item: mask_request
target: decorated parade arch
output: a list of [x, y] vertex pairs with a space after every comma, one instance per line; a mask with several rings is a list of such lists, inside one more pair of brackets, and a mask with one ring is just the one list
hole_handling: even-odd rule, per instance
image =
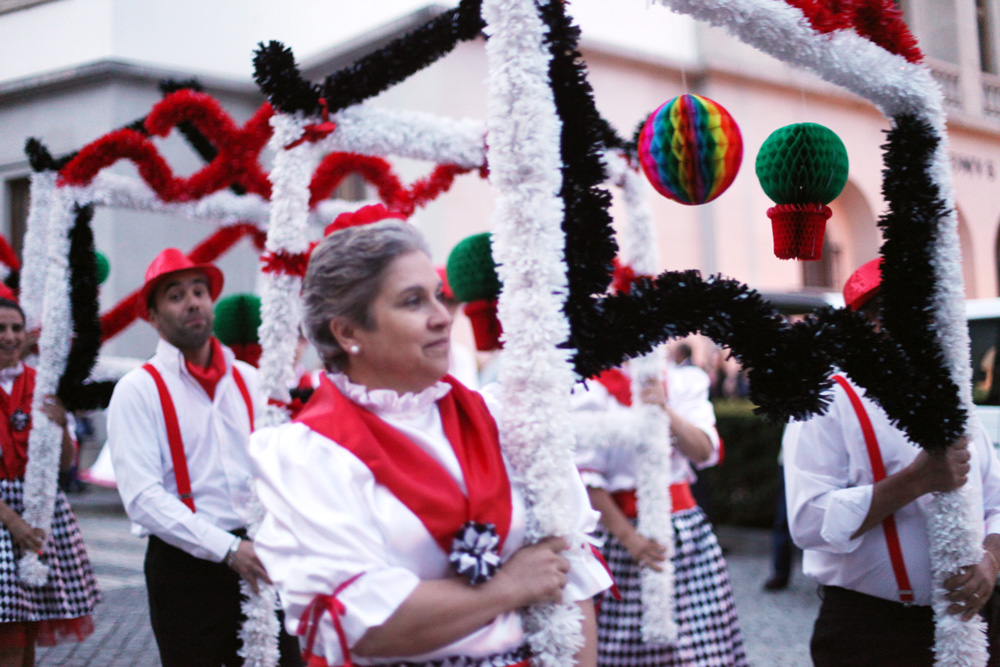
[[[639, 190], [638, 165], [649, 152], [647, 137], [620, 138], [596, 110], [567, 3], [556, 0], [462, 0], [456, 7], [316, 84], [301, 79], [292, 52], [279, 43], [262, 44], [255, 55], [256, 80], [269, 101], [241, 128], [212, 99], [192, 87], [175, 86], [141, 123], [113, 131], [72, 155], [55, 160], [38, 141], [28, 144], [35, 171], [21, 291], [29, 325], [42, 326], [35, 410], [43, 395], [57, 392], [71, 408], [95, 407], [109, 388], [88, 380], [101, 341], [126, 324], [133, 302], [98, 317], [89, 218], [93, 205], [123, 206], [213, 220], [220, 228], [191, 252], [200, 262], [212, 259], [243, 235], [252, 235], [261, 248], [261, 383], [271, 400], [261, 425], [286, 421], [299, 316], [298, 297], [313, 230], [352, 205], [327, 199], [346, 173], [363, 172], [389, 207], [407, 214], [447, 189], [463, 171], [487, 175], [499, 198], [492, 220], [492, 253], [502, 285], [498, 310], [504, 332], [505, 362], [500, 375], [507, 407], [500, 425], [504, 452], [528, 483], [531, 536], [566, 534], [564, 471], [573, 446], [566, 398], [575, 382], [631, 358], [653, 353], [645, 373], [656, 373], [656, 348], [668, 339], [698, 332], [729, 348], [746, 369], [757, 410], [773, 419], [803, 418], [824, 410], [833, 367], [845, 370], [918, 445], [933, 451], [971, 430], [972, 409], [968, 343], [962, 310], [962, 273], [941, 93], [891, 0], [658, 0], [660, 4], [720, 27], [786, 63], [805, 68], [873, 103], [892, 123], [884, 146], [883, 284], [887, 336], [873, 333], [859, 314], [828, 308], [795, 325], [784, 321], [758, 294], [738, 281], [691, 271], [656, 272]], [[490, 70], [486, 124], [376, 108], [365, 101], [433, 63], [457, 44], [485, 34]], [[982, 557], [964, 490], [936, 496], [931, 557], [935, 580]], [[47, 420], [37, 420], [31, 433], [25, 516], [33, 526], [49, 527], [60, 434]], [[569, 665], [580, 639], [572, 607], [551, 605], [528, 611], [529, 638], [539, 666]], [[982, 665], [986, 656], [981, 627], [942, 613], [948, 602], [936, 595], [936, 657], [941, 665]], [[276, 658], [273, 590], [248, 598], [244, 643], [249, 665], [272, 665]], [[607, 181], [624, 186], [634, 224], [624, 258], [638, 274], [628, 291], [609, 292], [618, 247], [611, 226]], [[189, 178], [176, 178], [148, 137], [183, 131], [208, 164]], [[390, 172], [389, 157], [417, 158], [437, 165], [427, 178], [405, 188]], [[121, 159], [138, 164], [139, 180], [110, 175], [103, 170]], [[37, 557], [20, 563], [25, 578], [45, 576]], [[268, 170], [258, 159], [265, 145], [274, 157]], [[669, 636], [669, 610], [660, 620]]]

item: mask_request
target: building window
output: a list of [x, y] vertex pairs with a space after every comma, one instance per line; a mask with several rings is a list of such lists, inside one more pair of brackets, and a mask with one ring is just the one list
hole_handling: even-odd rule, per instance
[[997, 25], [1000, 12], [996, 6], [994, 0], [976, 0], [976, 12], [980, 54], [980, 65], [983, 72], [998, 74], [997, 41], [997, 35], [1000, 30], [1000, 25]]
[[30, 203], [30, 179], [26, 177], [19, 177], [6, 180], [6, 200], [8, 204], [7, 217], [7, 225], [4, 231], [7, 239], [15, 254], [20, 258], [22, 254], [23, 245]]
[[802, 263], [803, 287], [810, 288], [835, 291], [839, 289], [840, 281], [838, 269], [838, 262], [840, 254], [840, 249], [836, 244], [831, 242], [827, 233], [824, 239], [821, 259], [817, 261], [806, 261]]

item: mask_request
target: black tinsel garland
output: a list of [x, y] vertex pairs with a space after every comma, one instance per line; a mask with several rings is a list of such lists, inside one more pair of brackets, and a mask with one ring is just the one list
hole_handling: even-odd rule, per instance
[[601, 187], [607, 178], [600, 155], [604, 148], [600, 138], [610, 128], [597, 111], [581, 57], [577, 47], [580, 32], [566, 14], [563, 3], [549, 3], [540, 9], [543, 19], [549, 28], [547, 42], [551, 57], [549, 73], [556, 108], [562, 122], [560, 148], [563, 165], [561, 197], [564, 203], [564, 216], [562, 226], [565, 236], [564, 256], [567, 267], [568, 292], [564, 310], [570, 324], [570, 335], [566, 347], [579, 349], [578, 336], [585, 336], [587, 328], [584, 324], [593, 308], [592, 297], [605, 292], [610, 284], [614, 260], [618, 249], [609, 212], [611, 194]]
[[58, 385], [57, 394], [68, 410], [87, 410], [107, 407], [115, 383], [111, 381], [103, 382], [87, 382], [96, 361], [101, 344], [101, 331], [98, 308], [98, 291], [97, 266], [91, 222], [93, 217], [93, 204], [76, 208], [75, 222], [70, 231], [69, 274], [71, 313], [74, 335], [64, 372]]
[[472, 40], [481, 34], [484, 24], [480, 14], [482, 0], [462, 0], [458, 7], [445, 11], [407, 34], [392, 41], [380, 49], [327, 76], [322, 85], [315, 85], [303, 79], [290, 49], [276, 41], [259, 44], [254, 56], [255, 81], [277, 110], [287, 113], [301, 111], [310, 116], [321, 111], [320, 97], [324, 98], [327, 110], [332, 113], [357, 104], [373, 97], [406, 79], [451, 52], [459, 42]]
[[474, 39], [480, 35], [485, 24], [481, 17], [481, 0], [462, 0], [458, 6], [439, 15], [407, 34], [391, 42], [377, 51], [359, 59], [351, 65], [327, 76], [321, 87], [330, 112], [338, 111], [371, 98], [386, 90], [430, 65], [453, 50], [458, 43]]

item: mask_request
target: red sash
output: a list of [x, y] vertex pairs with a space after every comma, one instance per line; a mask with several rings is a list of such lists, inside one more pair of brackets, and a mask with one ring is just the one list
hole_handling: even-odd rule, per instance
[[3, 421], [0, 431], [0, 447], [2, 447], [2, 468], [0, 476], [5, 479], [15, 479], [24, 476], [27, 460], [27, 447], [30, 428], [30, 419], [28, 419], [23, 429], [16, 431], [12, 428], [11, 416], [18, 408], [26, 415], [30, 415], [36, 373], [34, 369], [24, 366], [23, 371], [15, 380], [10, 395], [0, 389], [0, 417]]
[[[164, 416], [165, 426], [179, 498], [194, 513], [195, 507], [184, 447], [176, 410], [170, 393], [159, 371], [150, 363], [145, 363], [142, 368], [150, 374], [157, 388]], [[246, 405], [248, 412], [250, 431], [254, 431], [254, 412], [252, 400], [244, 380], [234, 364], [232, 368], [234, 380]]]
[[512, 508], [510, 484], [501, 454], [497, 427], [481, 396], [447, 375], [444, 379], [453, 388], [437, 402], [444, 432], [459, 462], [468, 492], [468, 498], [447, 471], [418, 445], [373, 413], [348, 400], [324, 374], [314, 394], [295, 420], [344, 447], [362, 461], [371, 471], [377, 482], [384, 486], [416, 515], [445, 553], [450, 553], [454, 536], [468, 520], [494, 524], [502, 546], [510, 527]]
[[[873, 478], [876, 483], [887, 477], [878, 442], [870, 419], [858, 395], [845, 378], [836, 374], [833, 379], [844, 389], [857, 415], [865, 441], [873, 472]], [[882, 522], [891, 564], [897, 583], [899, 599], [904, 603], [912, 603], [914, 599], [912, 587], [909, 581], [893, 514], [889, 515]]]

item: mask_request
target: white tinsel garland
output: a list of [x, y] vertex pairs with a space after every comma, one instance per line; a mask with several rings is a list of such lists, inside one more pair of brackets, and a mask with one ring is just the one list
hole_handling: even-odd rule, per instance
[[[909, 113], [930, 123], [940, 140], [929, 171], [949, 212], [940, 221], [937, 246], [931, 254], [935, 277], [935, 292], [932, 317], [952, 379], [960, 389], [960, 400], [973, 422], [976, 418], [971, 396], [969, 340], [962, 306], [964, 288], [950, 165], [947, 154], [946, 120], [942, 94], [927, 65], [913, 64], [849, 30], [822, 35], [813, 30], [801, 11], [780, 0], [657, 0], [668, 7], [722, 27], [749, 44], [784, 61], [811, 70], [829, 82], [839, 85], [871, 101], [888, 117]], [[937, 665], [979, 667], [987, 661], [983, 623], [978, 617], [966, 623], [944, 611], [949, 605], [941, 582], [964, 566], [978, 563], [982, 557], [982, 519], [971, 516], [967, 490], [934, 495], [928, 527], [932, 573], [934, 582], [932, 605], [935, 611], [935, 656]], [[973, 424], [965, 429], [971, 433]]]
[[344, 151], [383, 156], [391, 155], [440, 163], [452, 163], [465, 168], [477, 168], [485, 163], [485, 127], [480, 120], [446, 118], [422, 112], [389, 110], [363, 104], [345, 109], [331, 117], [337, 124], [337, 130], [319, 145], [325, 151]]
[[[558, 347], [569, 335], [569, 325], [562, 311], [568, 288], [563, 253], [560, 138], [561, 122], [556, 111], [548, 74], [550, 57], [545, 43], [546, 27], [533, 0], [483, 0], [482, 11], [489, 37], [486, 47], [489, 65], [488, 114], [490, 180], [499, 193], [493, 220], [493, 254], [503, 286], [497, 310], [504, 329], [504, 362], [500, 376], [505, 407], [500, 423], [501, 442], [506, 455], [524, 483], [528, 511], [528, 538], [533, 541], [552, 535], [564, 536], [573, 544], [583, 543], [584, 536], [575, 534], [567, 519], [569, 503], [566, 472], [572, 465], [572, 439], [568, 421], [568, 397], [575, 380], [567, 350]], [[532, 607], [525, 615], [525, 626], [536, 666], [543, 667], [569, 666], [582, 644], [580, 611], [575, 604], [551, 604]]]
[[[663, 410], [653, 409], [650, 420], [650, 426], [636, 451], [636, 467], [638, 530], [643, 535], [655, 540], [666, 548], [666, 559], [660, 572], [647, 568], [643, 570], [641, 580], [643, 613], [642, 618], [642, 631], [644, 642], [675, 644], [678, 631], [674, 616], [674, 572], [672, 560], [674, 553], [674, 534], [672, 520], [672, 499], [669, 491], [672, 448], [667, 414]], [[647, 201], [643, 191], [644, 180], [621, 154], [605, 153], [605, 158], [610, 180], [622, 189], [626, 213], [626, 221], [621, 248], [622, 262], [640, 275], [655, 275], [659, 270], [658, 245]], [[650, 353], [629, 362], [634, 406], [640, 406], [640, 388], [651, 382], [664, 383], [666, 367], [665, 347], [660, 346]]]
[[[69, 291], [69, 232], [75, 220], [75, 198], [70, 188], [60, 188], [55, 192], [50, 208], [43, 256], [25, 256], [25, 264], [36, 263], [46, 267], [44, 289], [41, 306], [41, 332], [38, 344], [40, 352], [31, 407], [32, 425], [29, 437], [24, 486], [24, 521], [49, 534], [54, 510], [63, 430], [42, 413], [45, 397], [55, 394], [66, 365], [73, 333]], [[42, 586], [48, 577], [48, 568], [34, 552], [27, 552], [19, 562], [19, 575], [28, 585]]]
[[48, 224], [57, 189], [55, 172], [46, 171], [32, 173], [30, 191], [30, 207], [26, 223], [23, 252], [22, 270], [20, 276], [19, 302], [25, 312], [26, 328], [31, 332], [41, 327], [42, 305], [46, 279], [46, 249]]
[[[270, 174], [272, 193], [266, 252], [304, 253], [308, 248], [309, 182], [315, 163], [315, 147], [307, 142], [286, 151], [283, 147], [301, 137], [305, 122], [300, 116], [277, 114], [270, 119], [274, 130], [270, 146], [275, 152], [275, 161]], [[261, 321], [259, 335], [262, 351], [259, 367], [260, 387], [265, 396], [284, 402], [290, 399], [288, 388], [295, 384], [294, 357], [301, 314], [299, 303], [301, 277], [266, 272], [261, 279]], [[279, 658], [277, 637], [280, 629], [276, 615], [277, 598], [274, 586], [264, 586], [255, 595], [246, 582], [240, 582], [244, 597], [242, 608], [247, 618], [239, 633], [244, 646], [239, 651], [248, 667], [274, 667]], [[266, 512], [252, 489], [249, 509], [248, 534], [251, 539], [255, 536]], [[279, 406], [268, 404], [260, 420], [260, 427], [274, 426], [288, 421], [289, 414]]]

